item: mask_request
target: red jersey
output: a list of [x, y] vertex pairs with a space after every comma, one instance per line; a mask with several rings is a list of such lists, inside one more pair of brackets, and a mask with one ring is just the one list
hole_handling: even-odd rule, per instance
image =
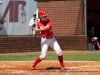
[[53, 36], [52, 26], [52, 22], [51, 19], [47, 19], [49, 20], [44, 22], [39, 21], [37, 24], [38, 28], [40, 29], [47, 25], [50, 25], [50, 28], [48, 30], [42, 31], [41, 32], [41, 36], [44, 37], [49, 37]]

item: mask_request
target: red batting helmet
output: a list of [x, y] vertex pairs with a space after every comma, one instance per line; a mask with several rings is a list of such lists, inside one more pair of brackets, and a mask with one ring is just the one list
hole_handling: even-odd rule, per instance
[[45, 10], [39, 10], [38, 15], [39, 17], [43, 17], [48, 16], [48, 15]]

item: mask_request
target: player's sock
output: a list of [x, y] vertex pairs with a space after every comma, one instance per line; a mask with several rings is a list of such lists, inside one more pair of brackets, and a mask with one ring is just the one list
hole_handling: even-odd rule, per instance
[[61, 67], [64, 67], [63, 58], [63, 56], [58, 56], [58, 57]]
[[35, 67], [40, 61], [41, 63], [41, 61], [40, 57], [38, 57], [33, 64]]

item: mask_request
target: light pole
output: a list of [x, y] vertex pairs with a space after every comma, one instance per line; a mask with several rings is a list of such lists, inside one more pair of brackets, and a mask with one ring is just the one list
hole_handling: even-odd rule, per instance
[[85, 35], [87, 35], [87, 13], [85, 12], [87, 12], [86, 8], [87, 4], [86, 0], [84, 0], [84, 21], [85, 31]]

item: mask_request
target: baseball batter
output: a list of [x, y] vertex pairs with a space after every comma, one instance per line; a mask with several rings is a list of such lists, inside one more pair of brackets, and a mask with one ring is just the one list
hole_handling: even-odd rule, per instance
[[63, 58], [62, 51], [58, 43], [53, 35], [52, 24], [52, 22], [50, 18], [48, 18], [48, 15], [45, 10], [39, 10], [38, 15], [40, 20], [37, 24], [35, 30], [37, 32], [41, 32], [41, 55], [37, 58], [33, 64], [32, 63], [31, 69], [34, 70], [36, 65], [44, 59], [46, 58], [47, 52], [49, 45], [54, 51], [55, 49], [55, 51], [58, 56], [59, 61], [61, 66], [61, 69], [64, 70], [66, 69], [63, 62]]

